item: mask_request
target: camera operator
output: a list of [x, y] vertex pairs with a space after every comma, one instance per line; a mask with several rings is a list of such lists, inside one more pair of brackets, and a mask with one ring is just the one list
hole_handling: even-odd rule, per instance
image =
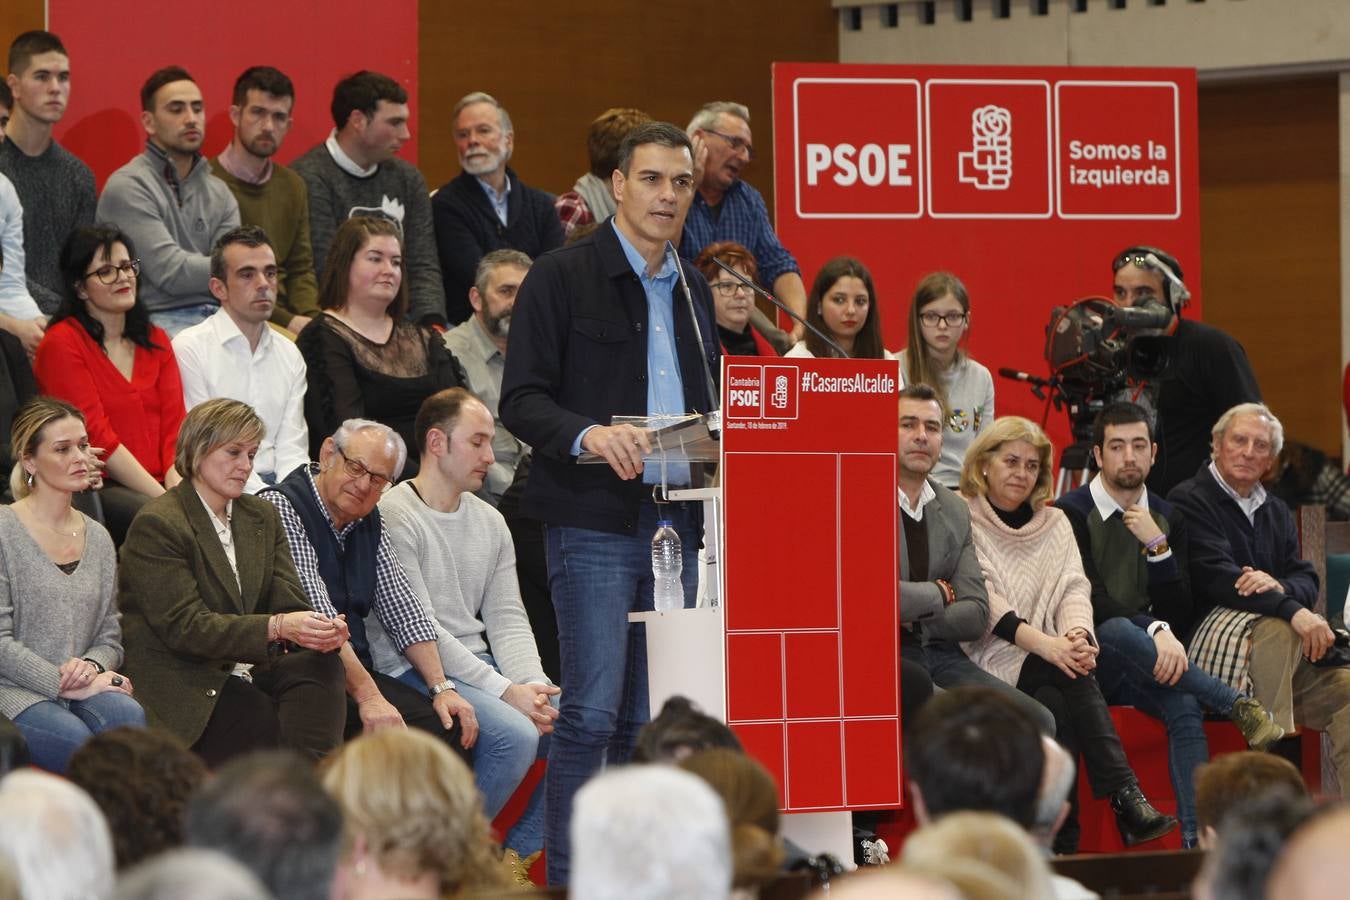
[[1147, 401], [1156, 411], [1157, 459], [1148, 479], [1148, 487], [1159, 494], [1165, 494], [1175, 485], [1193, 476], [1209, 456], [1210, 430], [1225, 410], [1244, 402], [1261, 402], [1260, 389], [1245, 352], [1237, 340], [1215, 327], [1181, 318], [1181, 309], [1189, 298], [1179, 262], [1165, 251], [1141, 245], [1124, 248], [1113, 261], [1115, 301], [1126, 308], [1145, 304], [1150, 300], [1164, 302], [1173, 315], [1161, 334], [1171, 337], [1165, 376], [1147, 385]]

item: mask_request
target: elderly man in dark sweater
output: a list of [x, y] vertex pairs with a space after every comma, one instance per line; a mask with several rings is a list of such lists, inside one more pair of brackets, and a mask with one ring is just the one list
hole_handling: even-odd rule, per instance
[[1193, 602], [1187, 568], [1189, 545], [1186, 524], [1170, 503], [1144, 486], [1157, 451], [1147, 412], [1135, 403], [1119, 402], [1102, 409], [1093, 426], [1093, 453], [1100, 472], [1090, 483], [1064, 495], [1056, 503], [1071, 522], [1091, 587], [1095, 630], [1101, 649], [1096, 677], [1108, 702], [1135, 707], [1167, 724], [1170, 766], [1184, 846], [1195, 846], [1198, 838], [1194, 775], [1208, 756], [1203, 709], [1230, 716], [1253, 748], [1265, 750], [1285, 733], [1255, 700], [1188, 662], [1183, 642], [1192, 623]]
[[1342, 784], [1350, 784], [1350, 668], [1318, 666], [1335, 639], [1325, 619], [1313, 611], [1319, 585], [1313, 566], [1300, 558], [1298, 537], [1292, 513], [1282, 501], [1267, 494], [1259, 481], [1280, 452], [1284, 428], [1263, 404], [1243, 403], [1226, 411], [1212, 430], [1213, 459], [1168, 495], [1184, 517], [1191, 537], [1189, 573], [1199, 621], [1190, 643], [1190, 660], [1238, 688], [1249, 681], [1254, 694], [1287, 731], [1297, 724], [1328, 733], [1332, 743], [1332, 758]]
[[509, 114], [490, 94], [475, 91], [458, 101], [452, 115], [453, 133], [463, 172], [438, 190], [431, 203], [435, 234], [443, 277], [447, 318], [452, 325], [467, 320], [472, 313], [468, 290], [474, 285], [478, 263], [487, 252], [504, 249], [519, 250], [532, 258], [563, 245], [564, 234], [550, 194], [524, 184], [507, 164], [513, 151], [514, 133]]

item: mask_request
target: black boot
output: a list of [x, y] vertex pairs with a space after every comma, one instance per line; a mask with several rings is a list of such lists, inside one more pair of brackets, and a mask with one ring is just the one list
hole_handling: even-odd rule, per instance
[[1154, 808], [1141, 791], [1137, 783], [1132, 784], [1110, 795], [1110, 803], [1116, 819], [1117, 826], [1124, 844], [1129, 847], [1159, 838], [1168, 833], [1178, 826], [1178, 820], [1172, 816], [1164, 815]]

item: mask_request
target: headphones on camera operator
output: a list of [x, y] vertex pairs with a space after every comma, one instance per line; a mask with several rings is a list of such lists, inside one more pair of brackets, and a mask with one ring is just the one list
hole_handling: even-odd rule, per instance
[[1191, 295], [1183, 280], [1184, 274], [1178, 261], [1168, 253], [1158, 248], [1145, 245], [1135, 245], [1126, 248], [1117, 255], [1112, 264], [1112, 273], [1117, 272], [1126, 265], [1132, 264], [1139, 268], [1157, 272], [1163, 276], [1163, 299], [1174, 314], [1179, 315], [1181, 309], [1189, 302]]

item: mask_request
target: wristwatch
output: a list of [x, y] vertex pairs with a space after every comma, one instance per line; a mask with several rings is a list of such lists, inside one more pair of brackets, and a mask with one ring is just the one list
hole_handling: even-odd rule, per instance
[[455, 683], [451, 680], [447, 679], [435, 685], [430, 688], [430, 695], [433, 697], [445, 692], [455, 690]]
[[1155, 637], [1158, 632], [1163, 631], [1171, 631], [1171, 627], [1169, 623], [1163, 620], [1156, 620], [1147, 626], [1146, 631], [1149, 637]]

